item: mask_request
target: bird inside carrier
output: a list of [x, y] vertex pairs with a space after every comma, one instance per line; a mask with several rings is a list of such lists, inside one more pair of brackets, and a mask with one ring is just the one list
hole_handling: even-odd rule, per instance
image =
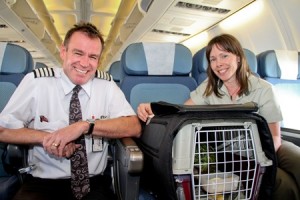
[[254, 121], [233, 120], [227, 121], [223, 120], [219, 121], [208, 121], [202, 120], [198, 122], [188, 123], [182, 126], [175, 138], [173, 142], [172, 159], [173, 174], [177, 183], [186, 183], [180, 185], [183, 189], [185, 195], [183, 199], [187, 200], [192, 199], [210, 199], [208, 200], [217, 199], [229, 200], [242, 199], [256, 199], [262, 176], [264, 172], [265, 167], [272, 165], [272, 161], [267, 159], [262, 150], [257, 127]]

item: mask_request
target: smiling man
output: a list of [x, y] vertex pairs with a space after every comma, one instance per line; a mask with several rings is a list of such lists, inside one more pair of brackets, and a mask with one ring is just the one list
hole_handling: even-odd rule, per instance
[[[62, 67], [37, 69], [27, 75], [23, 80], [0, 115], [0, 141], [8, 143], [25, 144], [30, 146], [28, 162], [37, 166], [30, 173], [14, 199], [75, 199], [115, 199], [110, 190], [111, 184], [110, 177], [102, 176], [107, 164], [108, 138], [139, 137], [141, 128], [138, 118], [118, 86], [112, 81], [111, 76], [97, 69], [104, 42], [102, 36], [95, 26], [89, 23], [79, 23], [67, 32], [60, 54], [63, 63]], [[79, 171], [81, 176], [76, 180], [72, 162], [82, 165], [87, 162], [88, 164], [84, 170]], [[80, 156], [85, 154], [85, 161], [76, 161]], [[88, 177], [83, 180], [83, 176]]]

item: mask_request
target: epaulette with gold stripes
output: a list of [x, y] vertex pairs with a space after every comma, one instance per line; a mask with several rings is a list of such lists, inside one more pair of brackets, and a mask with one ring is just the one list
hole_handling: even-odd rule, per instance
[[34, 70], [33, 69], [34, 76], [35, 78], [46, 77], [54, 77], [55, 75], [54, 70], [53, 68], [45, 67], [43, 68], [38, 68]]
[[108, 73], [103, 71], [97, 70], [96, 70], [95, 74], [95, 78], [103, 79], [109, 81], [113, 80], [112, 79], [112, 76]]

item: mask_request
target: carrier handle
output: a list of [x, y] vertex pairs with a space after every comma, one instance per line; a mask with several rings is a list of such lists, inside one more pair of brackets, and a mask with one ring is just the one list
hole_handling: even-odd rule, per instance
[[254, 102], [250, 102], [242, 104], [224, 104], [204, 105], [186, 105], [174, 104], [162, 101], [158, 101], [160, 102], [152, 102], [151, 105], [152, 112], [156, 115], [166, 115], [179, 113], [194, 112], [212, 111], [217, 112], [232, 111], [237, 112], [235, 111], [246, 112], [256, 112], [258, 111], [258, 107], [256, 103]]

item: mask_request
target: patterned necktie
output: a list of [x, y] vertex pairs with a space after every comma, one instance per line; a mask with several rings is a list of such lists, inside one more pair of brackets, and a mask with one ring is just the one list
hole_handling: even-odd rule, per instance
[[[71, 186], [74, 196], [78, 199], [80, 199], [87, 194], [90, 190], [89, 176], [88, 169], [87, 157], [86, 152], [84, 136], [83, 135], [75, 141], [80, 144], [81, 144], [81, 147], [77, 149], [70, 159], [71, 161]], [[75, 123], [76, 122], [82, 120], [82, 116], [80, 103], [79, 101], [78, 94], [81, 89], [81, 85], [78, 85], [74, 87], [73, 92], [70, 103], [69, 116], [69, 124]]]

